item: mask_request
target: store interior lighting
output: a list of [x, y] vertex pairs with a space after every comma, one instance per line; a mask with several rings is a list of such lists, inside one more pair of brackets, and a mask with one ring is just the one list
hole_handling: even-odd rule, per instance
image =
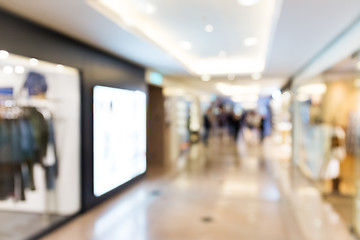
[[234, 102], [240, 102], [253, 103], [258, 101], [259, 96], [256, 94], [246, 94], [242, 95], [236, 95], [231, 97], [231, 100]]
[[323, 83], [313, 83], [315, 84], [310, 84], [299, 87], [298, 92], [299, 93], [312, 95], [313, 94], [322, 94], [326, 92], [327, 88], [325, 84]]
[[220, 82], [215, 84], [216, 89], [226, 96], [233, 96], [243, 94], [259, 94], [260, 90], [260, 89], [259, 85], [249, 85], [245, 86], [241, 85], [235, 85], [223, 83]]
[[202, 75], [201, 78], [202, 81], [206, 82], [211, 80], [211, 76], [209, 75]]
[[262, 74], [260, 73], [253, 73], [252, 75], [251, 73], [251, 78], [254, 80], [260, 80], [262, 78]]

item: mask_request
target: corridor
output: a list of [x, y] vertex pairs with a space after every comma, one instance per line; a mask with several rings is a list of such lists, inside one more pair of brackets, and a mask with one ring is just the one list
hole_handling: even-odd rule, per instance
[[47, 236], [44, 240], [72, 239], [172, 240], [209, 240], [216, 239], [237, 240], [241, 239], [252, 240], [310, 240], [353, 239], [342, 220], [329, 204], [322, 201], [320, 193], [295, 169], [290, 168], [290, 151], [289, 146], [276, 142], [274, 137], [267, 137], [262, 146], [253, 139], [240, 138], [237, 144], [227, 136], [220, 137], [212, 135], [207, 148], [200, 143], [192, 145], [184, 158], [178, 161], [183, 161], [180, 170], [163, 172], [151, 170], [145, 178], [116, 197], [109, 200]]

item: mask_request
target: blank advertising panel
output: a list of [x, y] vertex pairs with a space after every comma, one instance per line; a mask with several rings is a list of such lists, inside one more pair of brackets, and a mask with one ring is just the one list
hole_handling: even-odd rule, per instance
[[140, 91], [135, 91], [99, 86], [95, 86], [93, 94], [94, 122], [94, 195], [98, 197], [112, 190], [138, 176], [146, 171], [146, 94]]

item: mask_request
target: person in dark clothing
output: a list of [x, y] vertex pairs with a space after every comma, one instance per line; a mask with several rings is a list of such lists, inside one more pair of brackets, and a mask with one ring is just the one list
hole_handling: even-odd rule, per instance
[[265, 120], [266, 122], [265, 116], [262, 116], [261, 119], [259, 127], [260, 137], [260, 142], [263, 142], [263, 140], [265, 136]]
[[237, 141], [239, 133], [241, 126], [241, 117], [237, 115], [234, 114], [233, 117], [232, 121], [233, 127], [233, 131], [234, 129], [233, 135], [235, 142]]
[[203, 139], [205, 145], [208, 145], [208, 140], [210, 131], [212, 126], [211, 121], [211, 109], [209, 108], [206, 112], [203, 117], [204, 130], [204, 134]]

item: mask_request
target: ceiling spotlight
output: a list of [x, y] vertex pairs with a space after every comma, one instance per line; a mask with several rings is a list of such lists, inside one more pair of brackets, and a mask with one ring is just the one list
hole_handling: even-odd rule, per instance
[[243, 44], [247, 47], [249, 47], [254, 46], [258, 44], [258, 39], [254, 37], [248, 37], [250, 38], [246, 38], [243, 42]]
[[230, 74], [226, 77], [229, 78], [227, 79], [231, 81], [235, 79], [236, 76], [234, 74]]
[[222, 58], [226, 57], [226, 52], [224, 51], [220, 51], [218, 55], [221, 59]]
[[258, 80], [262, 78], [262, 74], [260, 73], [253, 73], [252, 75], [251, 73], [251, 78], [254, 80]]
[[4, 66], [3, 68], [3, 72], [6, 74], [10, 74], [13, 73], [13, 68], [10, 66]]
[[258, 0], [237, 0], [240, 5], [246, 6], [250, 6], [254, 5], [258, 2], [260, 1]]
[[186, 41], [184, 41], [180, 42], [181, 49], [182, 48], [184, 49], [187, 50], [191, 49], [192, 45], [190, 42]]
[[56, 65], [56, 70], [59, 71], [63, 71], [64, 70], [64, 66], [60, 64]]
[[209, 75], [202, 75], [201, 78], [201, 80], [206, 82], [211, 80], [211, 76]]
[[35, 66], [38, 64], [38, 60], [35, 58], [31, 58], [29, 61], [30, 65]]
[[25, 68], [22, 66], [19, 65], [15, 67], [15, 73], [20, 74], [24, 73], [25, 72]]
[[209, 24], [205, 26], [205, 31], [209, 33], [213, 32], [214, 28], [213, 25]]
[[0, 50], [0, 59], [6, 59], [9, 55], [9, 53], [8, 52], [4, 50]]

